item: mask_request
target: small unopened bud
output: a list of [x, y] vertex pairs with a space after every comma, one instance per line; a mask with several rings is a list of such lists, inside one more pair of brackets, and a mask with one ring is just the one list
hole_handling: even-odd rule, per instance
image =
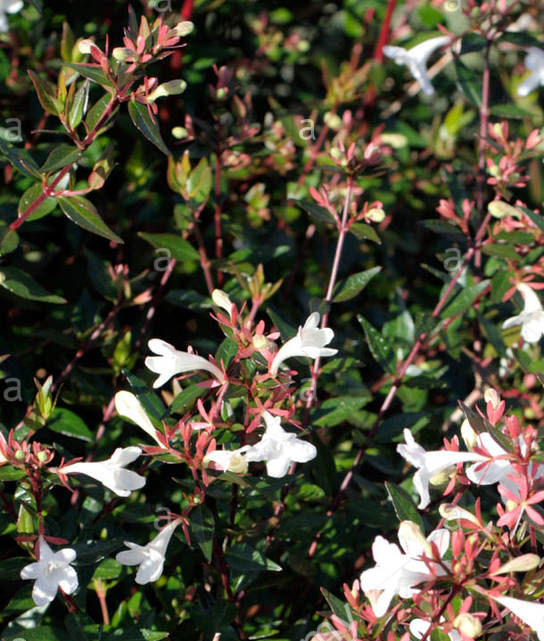
[[216, 98], [219, 100], [224, 99], [228, 94], [228, 92], [227, 88], [223, 87], [221, 87], [217, 89], [216, 94]]
[[234, 453], [231, 459], [230, 463], [227, 470], [236, 473], [247, 473], [248, 469], [248, 463], [244, 455], [236, 453]]
[[400, 523], [398, 532], [399, 540], [403, 539], [408, 542], [417, 542], [418, 546], [424, 549], [429, 556], [432, 554], [432, 549], [430, 543], [425, 538], [420, 528], [416, 523], [407, 520]]
[[173, 137], [179, 140], [185, 138], [189, 135], [188, 134], [187, 130], [183, 127], [179, 126], [177, 126], [173, 128], [171, 132]]
[[258, 350], [263, 349], [267, 347], [269, 342], [267, 338], [263, 335], [255, 335], [252, 340], [253, 347]]
[[338, 131], [342, 126], [342, 121], [340, 117], [336, 114], [330, 112], [326, 112], [324, 116], [324, 121], [331, 130]]
[[405, 147], [408, 141], [405, 135], [395, 133], [383, 133], [381, 136], [381, 140], [384, 144], [389, 146], [395, 149], [399, 149]]
[[223, 290], [217, 289], [213, 289], [211, 296], [212, 300], [215, 305], [225, 310], [230, 316], [232, 307], [232, 303], [228, 295]]
[[497, 409], [501, 401], [500, 397], [496, 390], [492, 388], [488, 388], [484, 393], [484, 399], [486, 403], [492, 402], [493, 409]]
[[494, 217], [499, 219], [504, 217], [509, 216], [519, 219], [523, 218], [520, 210], [502, 201], [498, 200], [495, 200], [488, 204], [488, 210], [490, 214]]
[[331, 149], [330, 153], [331, 157], [335, 159], [336, 160], [340, 159], [342, 157], [342, 153], [341, 150], [335, 147]]
[[439, 507], [439, 512], [442, 517], [447, 521], [452, 521], [465, 520], [473, 523], [477, 525], [479, 524], [477, 519], [472, 513], [465, 509], [455, 504], [447, 503], [449, 504], [441, 504]]
[[134, 51], [126, 47], [117, 47], [113, 49], [112, 54], [113, 58], [121, 62], [133, 57], [134, 55]]
[[492, 573], [492, 576], [500, 574], [504, 574], [512, 572], [526, 572], [536, 568], [540, 563], [540, 558], [537, 554], [528, 553], [508, 561], [497, 570]]
[[366, 212], [366, 218], [370, 220], [371, 222], [380, 223], [385, 219], [385, 213], [383, 209], [379, 208], [372, 208]]
[[460, 429], [461, 435], [468, 450], [472, 451], [477, 444], [477, 434], [472, 427], [467, 419], [465, 419], [462, 424]]
[[45, 462], [48, 458], [48, 454], [47, 452], [42, 450], [38, 452], [37, 457], [38, 461], [43, 462], [41, 463]]
[[469, 613], [460, 613], [455, 619], [453, 623], [454, 627], [458, 629], [463, 635], [473, 639], [479, 636], [482, 632], [482, 626], [480, 620], [471, 614]]
[[185, 89], [187, 85], [186, 81], [179, 79], [181, 80], [173, 80], [159, 85], [154, 91], [149, 94], [147, 98], [149, 102], [153, 102], [159, 98], [164, 97], [171, 95], [176, 95], [182, 93]]
[[194, 28], [194, 24], [190, 21], [182, 21], [175, 26], [174, 29], [178, 37], [183, 37], [191, 33]]
[[96, 47], [96, 44], [90, 39], [84, 39], [79, 42], [78, 47], [80, 53], [85, 54], [83, 55], [90, 54], [92, 45]]
[[299, 52], [303, 53], [307, 52], [310, 48], [310, 43], [306, 40], [301, 40], [297, 43], [296, 47]]
[[25, 457], [25, 455], [23, 451], [19, 449], [15, 453], [15, 459], [18, 461], [23, 461]]

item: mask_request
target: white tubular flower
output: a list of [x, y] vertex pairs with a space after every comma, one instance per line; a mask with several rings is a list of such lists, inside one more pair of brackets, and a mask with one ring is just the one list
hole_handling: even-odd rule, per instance
[[204, 465], [208, 465], [209, 461], [215, 463], [218, 468], [223, 471], [230, 471], [236, 473], [246, 473], [248, 469], [248, 461], [244, 455], [246, 451], [250, 449], [250, 446], [245, 446], [235, 450], [216, 450], [206, 455], [203, 460]]
[[142, 585], [156, 581], [161, 577], [163, 570], [166, 552], [168, 545], [176, 527], [182, 522], [178, 519], [173, 521], [161, 530], [157, 536], [144, 546], [141, 546], [132, 542], [126, 541], [123, 543], [130, 549], [119, 552], [116, 556], [116, 560], [123, 565], [132, 566], [139, 566], [135, 579], [136, 583]]
[[218, 367], [202, 357], [194, 354], [177, 350], [171, 345], [164, 341], [159, 339], [151, 339], [148, 343], [149, 349], [159, 356], [150, 356], [145, 359], [145, 365], [153, 372], [159, 375], [152, 387], [157, 388], [163, 385], [174, 376], [178, 374], [192, 371], [205, 370], [209, 372], [222, 384], [226, 381], [222, 372]]
[[539, 641], [544, 641], [544, 604], [537, 603], [505, 596], [499, 597], [491, 597], [498, 603], [502, 605], [512, 612], [517, 617], [537, 633]]
[[522, 294], [524, 298], [524, 309], [519, 315], [509, 318], [504, 322], [502, 327], [506, 329], [517, 325], [521, 325], [521, 337], [528, 343], [537, 343], [544, 333], [544, 312], [542, 306], [538, 297], [532, 288], [522, 282], [517, 288]]
[[524, 62], [526, 67], [531, 73], [518, 87], [517, 92], [520, 97], [525, 97], [540, 85], [544, 85], [544, 51], [536, 47], [530, 47]]
[[231, 317], [232, 303], [227, 293], [222, 290], [218, 289], [213, 289], [211, 296], [212, 300], [215, 305], [227, 312], [228, 316]]
[[420, 497], [419, 509], [423, 509], [427, 507], [430, 502], [429, 487], [429, 483], [432, 477], [441, 472], [461, 462], [489, 462], [490, 459], [476, 453], [470, 452], [446, 451], [427, 451], [417, 443], [408, 429], [403, 431], [406, 444], [399, 444], [396, 451], [411, 464], [418, 469], [414, 476], [413, 481], [415, 487]]
[[279, 349], [272, 362], [270, 369], [271, 375], [276, 375], [279, 367], [282, 362], [292, 357], [297, 357], [304, 356], [314, 359], [327, 356], [333, 356], [339, 350], [325, 347], [334, 337], [333, 329], [327, 328], [318, 329], [320, 314], [314, 311], [307, 319], [303, 327], [299, 327], [298, 331], [296, 336], [289, 340]]
[[138, 447], [132, 446], [124, 448], [117, 448], [108, 460], [97, 462], [79, 462], [64, 467], [59, 470], [62, 474], [84, 474], [93, 478], [112, 491], [119, 496], [126, 497], [130, 495], [131, 491], [140, 489], [145, 485], [146, 479], [135, 472], [123, 468], [140, 456], [142, 450]]
[[426, 95], [433, 95], [434, 89], [427, 74], [427, 62], [432, 53], [439, 48], [449, 43], [451, 38], [447, 36], [439, 36], [425, 41], [408, 50], [402, 47], [388, 45], [383, 47], [383, 53], [400, 65], [407, 65], [411, 73], [420, 84], [423, 91]]
[[157, 435], [157, 431], [149, 418], [140, 402], [136, 396], [130, 392], [126, 391], [121, 391], [115, 394], [115, 406], [116, 410], [119, 415], [132, 421], [148, 434], [160, 447], [164, 447]]
[[6, 14], [13, 14], [19, 12], [23, 8], [24, 4], [22, 0], [0, 0], [0, 32], [5, 32], [9, 30], [9, 27]]
[[515, 471], [506, 457], [507, 452], [495, 441], [489, 433], [479, 433], [476, 438], [476, 445], [489, 453], [490, 458], [486, 458], [486, 464], [476, 463], [470, 466], [466, 471], [466, 475], [472, 483], [479, 485], [488, 485], [496, 483], [500, 483], [509, 487], [516, 484], [509, 481], [508, 474], [515, 474]]
[[282, 428], [280, 418], [272, 415], [264, 410], [263, 417], [267, 428], [260, 441], [254, 445], [249, 447], [245, 456], [246, 462], [266, 461], [267, 474], [272, 477], [279, 478], [285, 476], [292, 462], [305, 463], [316, 457], [317, 453], [316, 447], [312, 444], [297, 438], [295, 433], [287, 432]]
[[430, 580], [438, 576], [443, 576], [446, 572], [444, 568], [430, 561], [426, 563], [421, 559], [422, 555], [432, 559], [432, 552], [431, 543], [435, 543], [442, 558], [449, 546], [449, 531], [444, 529], [435, 530], [425, 539], [417, 525], [409, 521], [403, 521], [399, 527], [398, 537], [404, 554], [398, 546], [389, 542], [381, 536], [376, 537], [372, 546], [372, 554], [376, 563], [375, 567], [363, 571], [360, 577], [360, 584], [363, 591], [371, 603], [372, 609], [377, 617], [381, 617], [387, 612], [390, 602], [397, 593], [402, 598], [409, 598], [420, 591], [415, 586], [422, 582]]
[[70, 565], [76, 558], [76, 553], [74, 549], [68, 548], [53, 552], [45, 540], [43, 536], [39, 536], [39, 561], [28, 564], [21, 570], [20, 575], [23, 580], [31, 579], [35, 580], [32, 592], [32, 598], [37, 606], [43, 606], [53, 601], [59, 587], [68, 595], [74, 593], [78, 586], [78, 578], [75, 569]]

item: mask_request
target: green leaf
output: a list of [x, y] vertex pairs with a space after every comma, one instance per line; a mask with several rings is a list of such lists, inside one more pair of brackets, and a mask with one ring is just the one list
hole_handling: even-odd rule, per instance
[[348, 420], [356, 414], [356, 412], [371, 400], [370, 394], [361, 396], [341, 396], [328, 399], [323, 402], [319, 407], [312, 410], [311, 415], [310, 423], [317, 427], [333, 427]]
[[418, 510], [411, 497], [404, 489], [390, 482], [385, 482], [385, 486], [393, 504], [394, 509], [399, 521], [409, 520], [419, 525], [422, 531], [424, 530], [424, 525], [423, 520], [418, 511]]
[[534, 212], [526, 207], [518, 206], [519, 210], [520, 208], [540, 230], [544, 231], [544, 217]]
[[503, 40], [507, 42], [512, 43], [518, 46], [525, 47], [531, 46], [540, 47], [542, 43], [536, 38], [527, 32], [514, 32], [506, 31], [496, 40], [499, 41]]
[[0, 256], [4, 256], [13, 251], [18, 247], [19, 243], [19, 238], [17, 232], [14, 230], [10, 229], [6, 223], [0, 220]]
[[102, 86], [107, 86], [112, 87], [114, 86], [111, 81], [107, 77], [99, 65], [90, 63], [65, 63], [66, 66], [77, 71], [81, 75]]
[[481, 102], [482, 90], [474, 71], [470, 69], [458, 58], [454, 60], [455, 69], [460, 86], [464, 94], [471, 103], [474, 106], [479, 109]]
[[452, 317], [462, 313], [469, 308], [482, 292], [489, 286], [490, 282], [489, 280], [483, 280], [481, 282], [463, 289], [459, 292], [457, 294], [453, 293], [453, 298], [450, 297], [450, 301], [441, 312], [441, 317], [444, 318]]
[[321, 591], [324, 597], [332, 611], [340, 620], [345, 622], [349, 627], [349, 624], [354, 618], [349, 605], [345, 602], [335, 596], [324, 588], [321, 586]]
[[0, 269], [0, 285], [12, 293], [18, 296], [26, 299], [59, 304], [68, 302], [64, 298], [50, 293], [39, 284], [28, 274], [17, 268], [11, 267], [4, 267]]
[[163, 140], [157, 123], [150, 115], [146, 106], [133, 100], [134, 101], [129, 102], [128, 108], [129, 114], [135, 127], [151, 142], [161, 151], [169, 157], [171, 154]]
[[215, 358], [218, 363], [224, 362], [223, 363], [226, 369], [238, 352], [238, 347], [237, 342], [227, 336], [222, 342], [217, 351]]
[[213, 540], [215, 528], [214, 518], [212, 513], [205, 505], [199, 505], [191, 511], [190, 522], [192, 534], [199, 545], [207, 561], [210, 562], [212, 558], [213, 548]]
[[50, 173], [69, 165], [71, 165], [79, 160], [82, 155], [82, 151], [72, 145], [64, 143], [60, 143], [51, 151], [40, 170], [43, 173]]
[[171, 257], [179, 261], [199, 261], [199, 256], [198, 251], [187, 241], [174, 234], [166, 233], [149, 233], [139, 232], [138, 235], [157, 249], [165, 249], [170, 253]]
[[166, 413], [166, 409], [164, 405], [157, 395], [140, 379], [124, 368], [122, 372], [127, 379], [132, 389], [132, 391], [141, 403], [146, 413], [155, 426], [162, 430], [162, 426], [161, 422], [162, 418]]
[[0, 153], [6, 157], [13, 166], [27, 176], [37, 178], [39, 179], [41, 176], [38, 165], [29, 152], [25, 149], [19, 149], [8, 142], [0, 138]]
[[462, 37], [460, 55], [463, 55], [467, 53], [474, 52], [482, 50], [486, 46], [487, 42], [486, 38], [480, 34], [474, 33], [469, 33]]
[[388, 341], [382, 337], [380, 333], [363, 317], [359, 314], [358, 319], [359, 323], [362, 325], [371, 354], [384, 370], [394, 375], [396, 367], [394, 352]]
[[[90, 108], [85, 120], [85, 124], [89, 131], [94, 130], [97, 124], [107, 110], [112, 98], [110, 94], [106, 93]], [[116, 113], [119, 107], [117, 105], [112, 112], [108, 120]], [[103, 125], [108, 121], [106, 120]]]
[[62, 103], [57, 97], [56, 87], [49, 81], [40, 77], [37, 73], [29, 69], [28, 73], [31, 79], [43, 109], [53, 115], [58, 116], [62, 111]]
[[428, 219], [429, 220], [418, 221], [417, 224], [438, 234], [447, 236], [459, 240], [465, 240], [465, 236], [458, 227], [448, 222], [442, 220]]
[[88, 104], [88, 100], [90, 83], [87, 79], [77, 91], [76, 91], [69, 109], [68, 118], [68, 124], [73, 130], [81, 123]]
[[48, 626], [40, 626], [35, 628], [25, 628], [24, 631], [12, 632], [2, 637], [2, 641], [20, 641], [24, 638], [24, 641], [73, 641], [73, 638], [61, 629]]
[[282, 570], [281, 566], [263, 556], [259, 551], [247, 544], [238, 544], [231, 547], [225, 554], [227, 562], [234, 572], [242, 574], [258, 573], [264, 570], [278, 572]]
[[311, 202], [305, 201], [297, 201], [297, 204], [302, 208], [309, 214], [311, 218], [317, 222], [334, 223], [335, 221], [334, 217], [331, 215], [327, 209], [321, 206]]
[[169, 413], [185, 414], [188, 411], [194, 406], [196, 400], [207, 393], [207, 389], [197, 384], [194, 384], [182, 390], [174, 399], [169, 408]]
[[343, 302], [351, 299], [358, 295], [366, 286], [374, 276], [380, 272], [382, 268], [381, 265], [352, 275], [343, 281], [337, 283], [333, 295], [333, 302]]
[[365, 239], [370, 240], [378, 244], [381, 244], [381, 240], [373, 227], [365, 223], [358, 222], [351, 225], [348, 230], [359, 239], [363, 240]]
[[18, 480], [26, 476], [25, 470], [18, 469], [10, 465], [4, 465], [0, 467], [0, 481], [11, 481]]
[[489, 111], [491, 115], [501, 118], [505, 118], [522, 119], [527, 117], [532, 118], [533, 114], [515, 105], [509, 104], [498, 104], [490, 107]]
[[[43, 193], [43, 187], [41, 183], [36, 183], [27, 189], [20, 198], [18, 206], [18, 214], [20, 218], [37, 199], [41, 197]], [[33, 211], [26, 219], [27, 221], [31, 221], [39, 219], [51, 213], [57, 207], [57, 202], [55, 198], [51, 197], [46, 197]]]
[[512, 245], [495, 243], [495, 244], [486, 245], [482, 248], [482, 252], [488, 255], [493, 256], [515, 260], [518, 259], [518, 255], [515, 249]]
[[59, 197], [58, 201], [64, 214], [73, 222], [85, 229], [93, 233], [121, 244], [125, 242], [111, 230], [107, 226], [99, 215], [93, 204], [87, 199], [82, 196], [73, 196], [69, 198], [65, 197]]
[[81, 418], [71, 411], [65, 408], [55, 408], [47, 424], [48, 428], [58, 433], [75, 438], [90, 442], [94, 437], [92, 433]]
[[186, 189], [190, 198], [200, 203], [205, 201], [208, 197], [212, 187], [212, 172], [208, 164], [207, 158], [203, 157], [189, 174], [186, 185]]

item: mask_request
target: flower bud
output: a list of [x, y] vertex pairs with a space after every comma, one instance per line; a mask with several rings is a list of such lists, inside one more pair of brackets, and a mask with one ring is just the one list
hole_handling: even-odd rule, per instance
[[224, 87], [221, 87], [217, 89], [216, 94], [216, 98], [219, 100], [224, 99], [228, 94], [228, 89]]
[[113, 49], [112, 54], [113, 58], [121, 62], [123, 62], [128, 59], [134, 57], [134, 50], [124, 47], [117, 47]]
[[326, 112], [324, 116], [324, 121], [327, 126], [332, 130], [337, 131], [342, 127], [342, 121], [340, 117], [336, 114], [330, 112]]
[[393, 133], [383, 133], [381, 136], [381, 140], [384, 144], [389, 146], [395, 149], [406, 147], [407, 143], [407, 138], [403, 134]]
[[460, 429], [463, 440], [468, 450], [472, 452], [477, 443], [477, 434], [472, 427], [467, 419], [465, 419], [462, 424]]
[[183, 37], [191, 33], [194, 28], [194, 24], [190, 21], [182, 21], [175, 26], [174, 29], [175, 32], [178, 37]]
[[264, 349], [268, 346], [269, 342], [267, 338], [263, 335], [258, 334], [253, 337], [252, 342], [253, 347], [258, 350]]
[[217, 289], [213, 289], [211, 296], [212, 300], [215, 305], [223, 309], [230, 315], [232, 307], [232, 303], [228, 295], [223, 290]]
[[536, 568], [540, 563], [540, 558], [537, 554], [527, 553], [508, 561], [492, 574], [493, 576], [499, 574], [505, 574], [511, 572], [526, 572]]
[[23, 461], [25, 457], [25, 455], [23, 451], [19, 449], [15, 453], [15, 459], [18, 461]]
[[366, 216], [371, 222], [380, 223], [385, 219], [385, 213], [383, 209], [379, 208], [372, 208], [366, 212]]
[[450, 521], [465, 520], [473, 523], [479, 525], [477, 518], [473, 514], [467, 510], [455, 504], [447, 503], [449, 504], [441, 504], [439, 507], [439, 513], [446, 521]]
[[482, 632], [482, 626], [480, 620], [471, 614], [469, 613], [460, 613], [455, 619], [453, 623], [454, 627], [458, 629], [462, 634], [473, 639], [479, 636]]
[[79, 52], [86, 55], [91, 53], [91, 47], [97, 45], [90, 39], [84, 39], [79, 42], [78, 46]]
[[432, 548], [430, 544], [426, 539], [421, 531], [420, 527], [415, 523], [411, 521], [402, 521], [399, 526], [398, 532], [399, 540], [403, 539], [409, 542], [416, 542], [419, 547], [424, 549], [426, 553], [430, 556], [432, 555]]
[[42, 463], [46, 462], [48, 458], [48, 454], [47, 452], [42, 450], [38, 452], [37, 457], [38, 461], [42, 462]]
[[228, 471], [236, 473], [247, 473], [248, 469], [248, 463], [246, 460], [245, 456], [237, 453], [234, 453], [231, 459], [231, 461], [228, 467]]
[[488, 212], [494, 217], [499, 219], [504, 217], [509, 216], [519, 219], [523, 218], [520, 210], [502, 201], [498, 200], [495, 200], [488, 204]]
[[185, 128], [180, 126], [177, 126], [173, 128], [171, 132], [173, 137], [174, 137], [179, 140], [180, 139], [186, 138], [188, 136], [188, 132]]
[[497, 409], [499, 405], [501, 400], [499, 395], [496, 390], [492, 388], [488, 388], [484, 393], [484, 399], [486, 403], [492, 402], [493, 409]]
[[180, 79], [181, 80], [174, 80], [164, 83], [160, 84], [154, 91], [149, 94], [147, 98], [149, 102], [153, 102], [161, 97], [165, 97], [171, 95], [181, 94], [185, 89], [187, 85], [185, 81]]

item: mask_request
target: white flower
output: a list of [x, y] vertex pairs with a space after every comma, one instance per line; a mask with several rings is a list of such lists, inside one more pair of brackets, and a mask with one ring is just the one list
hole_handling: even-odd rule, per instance
[[80, 53], [86, 55], [90, 54], [91, 50], [91, 47], [96, 47], [96, 43], [92, 40], [90, 39], [82, 39], [84, 40], [80, 40], [78, 44], [78, 48]]
[[153, 384], [154, 389], [160, 387], [177, 374], [199, 370], [205, 370], [211, 373], [220, 383], [224, 383], [225, 379], [222, 372], [218, 367], [202, 357], [194, 354], [177, 350], [171, 345], [164, 341], [159, 339], [151, 339], [148, 343], [149, 349], [160, 356], [153, 356], [145, 358], [145, 364], [150, 370], [160, 375]]
[[9, 27], [6, 14], [13, 14], [19, 12], [23, 8], [24, 4], [22, 0], [0, 0], [0, 32], [5, 32], [9, 30]]
[[432, 558], [431, 542], [436, 544], [441, 558], [449, 547], [449, 531], [445, 529], [434, 530], [425, 540], [417, 525], [409, 521], [403, 521], [399, 527], [398, 536], [404, 555], [397, 545], [390, 543], [380, 535], [376, 537], [372, 546], [372, 554], [376, 563], [375, 567], [363, 571], [360, 577], [360, 584], [365, 594], [369, 599], [376, 617], [382, 617], [386, 612], [393, 597], [397, 594], [402, 598], [408, 598], [420, 591], [413, 586], [446, 574], [446, 569], [430, 561], [425, 562], [421, 558], [424, 554], [428, 559]]
[[518, 87], [517, 92], [520, 97], [525, 97], [540, 85], [544, 85], [544, 51], [536, 47], [530, 47], [524, 62], [527, 69], [532, 72]]
[[221, 471], [230, 471], [236, 473], [246, 473], [248, 469], [248, 461], [244, 455], [246, 451], [250, 449], [250, 446], [245, 446], [235, 450], [215, 450], [204, 457], [203, 463], [206, 465], [210, 462], [214, 462]]
[[119, 415], [132, 421], [136, 424], [155, 440], [160, 447], [164, 447], [157, 435], [157, 431], [149, 418], [140, 402], [136, 396], [130, 392], [126, 391], [121, 391], [115, 394], [115, 404], [116, 410]]
[[166, 551], [174, 531], [181, 521], [178, 519], [173, 521], [161, 530], [157, 536], [144, 546], [139, 545], [131, 542], [125, 541], [125, 545], [131, 549], [119, 552], [116, 556], [116, 560], [123, 565], [132, 566], [139, 565], [135, 580], [138, 584], [143, 585], [147, 583], [157, 581], [162, 575]]
[[419, 82], [424, 93], [431, 96], [435, 91], [428, 77], [426, 68], [428, 59], [434, 51], [450, 42], [450, 37], [446, 36], [439, 36], [425, 41], [408, 50], [402, 47], [388, 45], [383, 47], [383, 53], [400, 65], [407, 65], [414, 78]]
[[247, 462], [266, 461], [266, 467], [268, 475], [275, 478], [283, 477], [287, 472], [292, 462], [304, 463], [313, 459], [317, 454], [316, 447], [312, 444], [297, 438], [295, 433], [285, 431], [281, 426], [280, 418], [272, 415], [264, 410], [263, 417], [267, 428], [260, 441], [248, 449], [245, 456]]
[[544, 641], [544, 604], [533, 602], [523, 600], [505, 596], [499, 597], [491, 597], [497, 602], [507, 608], [517, 617], [521, 620], [537, 633], [539, 641]]
[[32, 597], [36, 605], [40, 607], [53, 601], [59, 587], [68, 595], [74, 593], [78, 586], [78, 579], [76, 571], [70, 564], [76, 559], [76, 553], [74, 549], [68, 548], [53, 552], [45, 540], [43, 536], [39, 536], [39, 560], [24, 567], [20, 573], [21, 579], [34, 579], [35, 581], [32, 592]]
[[338, 350], [324, 347], [334, 338], [334, 333], [332, 329], [328, 328], [317, 329], [321, 315], [317, 312], [313, 312], [307, 319], [303, 327], [299, 327], [298, 331], [296, 336], [286, 342], [279, 350], [275, 356], [270, 367], [270, 374], [276, 375], [279, 367], [282, 362], [292, 357], [303, 356], [314, 359], [326, 356], [331, 356], [336, 354]]
[[[431, 622], [420, 618], [416, 618], [411, 621], [409, 625], [409, 629], [413, 636], [414, 636], [418, 639], [422, 639], [427, 632], [431, 625]], [[448, 634], [450, 641], [462, 641], [462, 638], [458, 631], [452, 629]], [[440, 621], [444, 621], [443, 616]]]
[[141, 455], [141, 448], [133, 446], [124, 448], [117, 448], [108, 460], [97, 462], [79, 462], [64, 467], [59, 470], [62, 474], [84, 474], [93, 478], [99, 482], [119, 496], [126, 497], [130, 495], [131, 491], [139, 489], [145, 485], [146, 479], [135, 472], [123, 468]]
[[522, 282], [517, 288], [522, 294], [524, 298], [524, 309], [519, 315], [509, 318], [504, 322], [502, 327], [506, 329], [516, 325], [521, 325], [521, 337], [528, 343], [537, 343], [544, 332], [544, 312], [542, 306], [538, 297], [532, 288]]
[[423, 509], [427, 507], [430, 502], [428, 485], [432, 477], [445, 470], [461, 462], [484, 462], [490, 459], [473, 452], [443, 451], [443, 450], [427, 452], [424, 448], [417, 443], [408, 429], [403, 431], [406, 443], [397, 445], [397, 452], [402, 456], [412, 465], [418, 468], [417, 472], [414, 474], [413, 483], [420, 497], [419, 509]]
[[226, 311], [230, 318], [232, 307], [232, 302], [229, 297], [227, 293], [222, 290], [218, 289], [214, 289], [212, 292], [211, 297], [214, 304], [219, 307]]

